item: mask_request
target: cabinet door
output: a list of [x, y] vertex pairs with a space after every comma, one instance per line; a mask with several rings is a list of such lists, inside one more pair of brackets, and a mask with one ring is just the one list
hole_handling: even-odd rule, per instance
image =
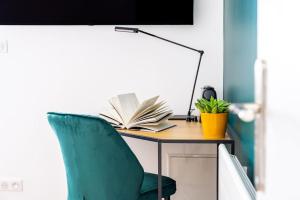
[[176, 180], [177, 184], [177, 191], [172, 199], [179, 200], [196, 200], [200, 199], [211, 200], [215, 200], [216, 198], [216, 145], [212, 144], [163, 144], [163, 173], [171, 177]]
[[195, 154], [189, 155], [181, 155], [169, 154], [169, 176], [173, 178], [177, 181], [177, 192], [172, 199], [177, 200], [197, 200], [201, 199], [210, 200], [216, 200], [216, 160], [215, 156]]
[[164, 144], [163, 150], [164, 162], [163, 173], [171, 177], [176, 180], [177, 184], [177, 190], [176, 194], [171, 199], [178, 200], [197, 200], [201, 199], [210, 200], [216, 200], [216, 145], [206, 144]]

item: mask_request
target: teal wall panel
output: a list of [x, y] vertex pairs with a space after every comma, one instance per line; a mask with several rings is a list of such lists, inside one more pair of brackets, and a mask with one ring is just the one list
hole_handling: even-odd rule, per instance
[[[249, 102], [254, 101], [254, 64], [257, 53], [257, 0], [224, 0], [224, 85], [224, 99], [234, 103]], [[243, 165], [248, 167], [248, 175], [253, 182], [254, 166], [254, 123], [247, 123], [240, 121], [235, 115], [230, 115], [229, 120], [230, 127], [233, 129], [235, 134], [233, 136], [236, 142], [236, 154]]]

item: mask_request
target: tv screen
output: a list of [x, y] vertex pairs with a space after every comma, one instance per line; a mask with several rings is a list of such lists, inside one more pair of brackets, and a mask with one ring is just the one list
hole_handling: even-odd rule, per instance
[[0, 25], [184, 25], [193, 24], [193, 0], [0, 0]]

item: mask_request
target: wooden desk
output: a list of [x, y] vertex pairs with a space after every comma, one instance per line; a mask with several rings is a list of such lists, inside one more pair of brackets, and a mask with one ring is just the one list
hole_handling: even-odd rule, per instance
[[187, 122], [183, 120], [173, 120], [169, 122], [177, 125], [172, 128], [159, 132], [136, 131], [132, 130], [127, 130], [119, 129], [118, 132], [123, 136], [155, 142], [157, 142], [158, 146], [158, 199], [161, 200], [162, 192], [162, 184], [161, 180], [162, 174], [162, 143], [203, 143], [216, 144], [217, 148], [217, 187], [216, 185], [217, 191], [217, 200], [218, 198], [218, 148], [219, 144], [230, 144], [231, 148], [231, 153], [234, 154], [234, 140], [231, 139], [227, 133], [225, 139], [207, 139], [203, 137], [201, 126], [200, 122]]

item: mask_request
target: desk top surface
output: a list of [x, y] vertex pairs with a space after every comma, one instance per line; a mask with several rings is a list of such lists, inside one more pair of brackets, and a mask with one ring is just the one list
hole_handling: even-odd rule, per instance
[[229, 136], [226, 132], [226, 134], [225, 138], [221, 139], [210, 139], [204, 138], [202, 131], [201, 124], [202, 123], [196, 122], [187, 122], [183, 120], [173, 120], [169, 122], [176, 125], [176, 126], [172, 128], [159, 132], [153, 132], [134, 130], [130, 130], [118, 129], [118, 132], [122, 135], [128, 137], [152, 141], [156, 142], [169, 143], [232, 143], [233, 141]]

